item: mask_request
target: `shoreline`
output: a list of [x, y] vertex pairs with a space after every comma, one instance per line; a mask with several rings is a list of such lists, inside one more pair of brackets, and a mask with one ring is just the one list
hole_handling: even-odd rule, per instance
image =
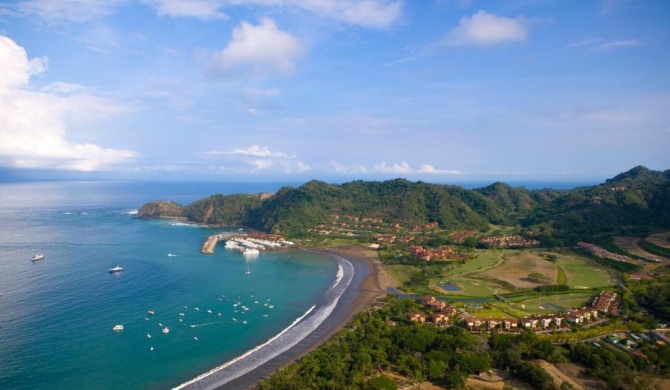
[[354, 267], [354, 277], [350, 285], [342, 295], [333, 312], [313, 331], [291, 348], [255, 369], [223, 385], [216, 388], [217, 390], [252, 389], [260, 382], [270, 377], [278, 370], [295, 362], [325, 343], [336, 333], [342, 329], [359, 313], [370, 307], [375, 300], [386, 294], [386, 288], [391, 279], [383, 270], [376, 251], [357, 244], [350, 244], [333, 247], [310, 248], [305, 250], [331, 256], [339, 256], [348, 260]]

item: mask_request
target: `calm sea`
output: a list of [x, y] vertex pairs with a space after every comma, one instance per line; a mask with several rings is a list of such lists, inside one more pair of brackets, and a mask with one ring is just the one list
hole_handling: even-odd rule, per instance
[[[146, 202], [158, 199], [169, 199], [186, 204], [211, 194], [275, 192], [282, 184], [270, 183], [221, 184], [207, 183], [50, 182], [0, 184], [0, 359], [0, 389], [161, 389], [174, 387], [239, 356], [279, 334], [326, 297], [343, 271], [333, 259], [294, 250], [267, 252], [252, 260], [218, 246], [215, 255], [199, 254], [200, 245], [205, 237], [226, 230], [185, 225], [165, 220], [140, 220], [132, 218], [133, 212]], [[107, 271], [118, 264], [125, 269], [121, 274], [111, 274]], [[45, 254], [45, 259], [33, 262], [30, 257], [37, 252]], [[121, 323], [125, 330], [116, 333], [112, 328]]]

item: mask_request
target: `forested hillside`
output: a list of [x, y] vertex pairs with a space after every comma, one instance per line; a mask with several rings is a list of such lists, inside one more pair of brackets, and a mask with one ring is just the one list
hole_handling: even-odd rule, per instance
[[242, 225], [265, 231], [286, 234], [302, 234], [326, 221], [333, 215], [346, 215], [361, 218], [373, 218], [407, 227], [436, 221], [441, 229], [450, 230], [488, 229], [489, 225], [519, 225], [541, 231], [540, 238], [545, 246], [560, 246], [604, 234], [638, 234], [661, 228], [670, 228], [670, 171], [658, 172], [642, 167], [636, 167], [599, 185], [567, 190], [513, 188], [503, 183], [496, 183], [480, 189], [468, 190], [458, 186], [432, 184], [398, 179], [380, 182], [355, 181], [337, 185], [314, 180], [299, 187], [285, 187], [267, 199], [259, 195], [214, 195], [179, 209], [171, 205], [165, 208], [165, 202], [153, 202], [140, 208], [140, 217], [173, 217], [182, 216], [194, 222], [222, 225]]

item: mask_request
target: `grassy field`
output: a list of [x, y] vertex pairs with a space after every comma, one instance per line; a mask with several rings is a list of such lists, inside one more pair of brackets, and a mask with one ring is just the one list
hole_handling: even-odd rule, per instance
[[556, 265], [560, 267], [565, 273], [567, 285], [572, 289], [602, 287], [611, 285], [614, 283], [609, 273], [604, 270], [602, 266], [596, 264], [586, 259], [570, 255], [560, 255], [559, 260], [556, 261]]
[[670, 249], [670, 232], [665, 232], [667, 233], [661, 233], [652, 235], [645, 238], [645, 240], [657, 246], [666, 248]]
[[554, 305], [564, 309], [579, 308], [587, 305], [595, 294], [594, 292], [586, 292], [584, 293], [574, 293], [535, 297], [524, 300], [513, 306], [517, 307], [520, 310], [532, 315], [551, 314], [560, 311], [550, 305]]
[[448, 276], [457, 276], [475, 272], [480, 272], [492, 267], [496, 266], [502, 263], [502, 257], [505, 251], [495, 250], [489, 250], [485, 251], [477, 251], [475, 258], [467, 261], [462, 265], [455, 263], [455, 267], [448, 272]]
[[540, 274], [546, 277], [554, 283], [557, 281], [557, 271], [555, 266], [539, 254], [529, 251], [507, 251], [503, 257], [504, 260], [502, 264], [494, 268], [473, 275], [474, 277], [493, 278], [502, 280], [511, 284], [518, 288], [533, 288], [542, 284], [536, 283], [527, 280], [528, 275], [532, 273]]

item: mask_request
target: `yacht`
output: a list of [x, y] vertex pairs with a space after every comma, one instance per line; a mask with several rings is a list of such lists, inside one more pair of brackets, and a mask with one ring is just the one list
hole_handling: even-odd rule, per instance
[[33, 255], [31, 259], [33, 261], [35, 261], [43, 259], [45, 256], [45, 255], [41, 253], [37, 253]]
[[246, 256], [249, 255], [257, 255], [261, 252], [257, 249], [255, 248], [244, 248], [241, 253]]
[[117, 273], [123, 271], [123, 268], [121, 266], [117, 265], [116, 267], [109, 269], [109, 273]]
[[124, 328], [124, 326], [120, 324], [116, 325], [113, 328], [114, 331], [122, 331]]

